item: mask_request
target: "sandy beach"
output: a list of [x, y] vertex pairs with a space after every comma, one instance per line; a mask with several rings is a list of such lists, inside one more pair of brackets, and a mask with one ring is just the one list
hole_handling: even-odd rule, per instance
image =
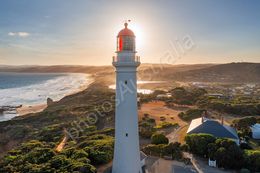
[[47, 106], [47, 104], [37, 104], [39, 105], [25, 106], [20, 107], [22, 108], [17, 108], [17, 112], [19, 115], [20, 116], [25, 115], [31, 113], [35, 113], [43, 111]]

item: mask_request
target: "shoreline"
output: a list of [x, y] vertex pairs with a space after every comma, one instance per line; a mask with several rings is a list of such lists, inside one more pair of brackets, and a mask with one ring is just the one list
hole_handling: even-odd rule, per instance
[[[23, 116], [28, 114], [41, 112], [45, 109], [46, 109], [48, 105], [47, 103], [47, 99], [41, 103], [38, 103], [30, 105], [25, 103], [21, 107], [17, 107], [13, 109], [14, 113], [9, 114], [4, 112], [2, 113], [3, 117], [2, 116], [3, 120], [1, 120], [1, 115], [0, 118], [0, 122], [10, 120], [16, 117]], [[57, 99], [52, 100], [55, 102], [60, 100], [67, 96], [80, 92], [88, 88], [90, 84], [94, 82], [95, 81], [92, 75], [90, 74], [81, 73], [85, 75], [85, 80], [84, 84], [79, 85], [79, 86], [77, 89], [69, 91], [69, 92], [64, 95], [60, 98], [56, 100]], [[53, 99], [52, 97], [51, 99]]]
[[32, 113], [37, 113], [43, 111], [46, 107], [47, 109], [47, 104], [38, 104], [36, 105], [30, 105], [26, 106], [28, 105], [24, 105], [21, 107], [16, 109], [17, 113], [17, 116], [21, 116], [26, 115]]

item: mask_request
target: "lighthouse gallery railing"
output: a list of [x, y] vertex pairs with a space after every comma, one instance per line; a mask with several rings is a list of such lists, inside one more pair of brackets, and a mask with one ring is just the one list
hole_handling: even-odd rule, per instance
[[135, 56], [130, 58], [128, 57], [124, 58], [122, 57], [118, 58], [117, 56], [113, 56], [112, 59], [113, 59], [113, 63], [120, 62], [140, 62], [140, 56]]

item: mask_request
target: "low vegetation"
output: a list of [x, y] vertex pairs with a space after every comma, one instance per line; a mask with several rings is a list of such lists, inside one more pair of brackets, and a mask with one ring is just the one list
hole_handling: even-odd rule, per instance
[[192, 88], [189, 90], [188, 90], [183, 87], [178, 87], [168, 91], [170, 92], [172, 96], [171, 101], [174, 103], [182, 105], [192, 105], [196, 103], [198, 99], [199, 99], [204, 95], [208, 92], [207, 91], [203, 89], [197, 88]]
[[185, 112], [182, 112], [177, 115], [183, 120], [189, 122], [194, 119], [197, 118], [201, 117], [205, 110], [201, 109], [190, 109]]
[[17, 148], [8, 152], [8, 156], [7, 154], [0, 163], [0, 172], [10, 172], [33, 173], [41, 173], [45, 172], [52, 173], [76, 172], [87, 173], [96, 173], [96, 168], [92, 165], [97, 165], [109, 162], [112, 158], [113, 148], [113, 137], [104, 135], [95, 135], [91, 136], [87, 136], [85, 140], [77, 146], [77, 142], [72, 142], [65, 148], [60, 152], [55, 151], [55, 143], [50, 142], [46, 142], [35, 140], [23, 143]]
[[196, 103], [199, 107], [207, 109], [211, 109], [222, 113], [226, 113], [235, 115], [246, 116], [260, 115], [260, 100], [249, 98], [237, 96], [231, 97], [223, 97], [219, 98], [215, 97], [205, 96]]
[[151, 137], [156, 131], [156, 127], [155, 129], [156, 124], [155, 119], [149, 118], [148, 115], [144, 117], [143, 117], [142, 121], [139, 124], [139, 135], [144, 138], [151, 138]]
[[216, 160], [217, 162], [218, 167], [220, 167], [232, 169], [236, 169], [245, 168], [253, 172], [257, 172], [260, 171], [260, 165], [259, 158], [260, 160], [259, 150], [242, 150], [234, 141], [227, 139], [218, 139], [208, 134], [192, 134], [186, 136], [185, 140], [187, 144], [190, 151], [191, 152], [202, 157], [206, 157], [211, 159], [212, 160]]
[[160, 133], [156, 133], [152, 135], [151, 138], [151, 143], [156, 145], [161, 144], [168, 144], [169, 142], [168, 138], [164, 135]]
[[[68, 173], [72, 172], [91, 173], [95, 173], [97, 165], [103, 164], [112, 161], [114, 140], [114, 129], [104, 129], [104, 124], [108, 124], [112, 122], [114, 118], [114, 91], [110, 90], [106, 87], [99, 84], [94, 84], [86, 90], [76, 94], [68, 96], [57, 102], [55, 102], [42, 112], [19, 117], [9, 121], [0, 123], [0, 149], [10, 149], [0, 161], [0, 172], [41, 173]], [[56, 151], [57, 146], [66, 135], [68, 139], [65, 146], [60, 152]], [[9, 148], [11, 143], [18, 143], [17, 145], [13, 145]], [[110, 103], [105, 105], [102, 103]]]
[[179, 160], [183, 158], [182, 149], [181, 144], [177, 142], [173, 143], [165, 144], [150, 144], [144, 147], [143, 151], [147, 154], [157, 156], [163, 157], [164, 156], [169, 156], [173, 159], [175, 160]]
[[172, 123], [164, 121], [165, 122], [162, 122], [155, 127], [157, 129], [162, 129], [171, 128], [175, 128], [179, 127], [178, 123]]

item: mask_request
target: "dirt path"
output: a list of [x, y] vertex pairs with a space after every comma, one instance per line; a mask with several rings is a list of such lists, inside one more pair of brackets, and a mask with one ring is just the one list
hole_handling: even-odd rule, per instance
[[63, 139], [56, 148], [56, 151], [61, 152], [62, 150], [65, 146], [68, 139], [68, 135], [65, 135], [65, 137]]
[[97, 168], [97, 173], [109, 173], [111, 171], [112, 165], [112, 161], [108, 163], [100, 166], [98, 167]]
[[186, 132], [188, 128], [188, 124], [181, 126], [177, 129], [173, 131], [169, 134], [166, 136], [168, 138], [170, 143], [173, 142], [171, 143], [177, 142], [184, 143], [184, 138], [186, 134]]
[[210, 173], [208, 172], [213, 173], [232, 173], [235, 171], [223, 170], [221, 169], [208, 166], [207, 161], [208, 160], [200, 158], [197, 156], [195, 156], [191, 154], [187, 154], [190, 155], [187, 157], [191, 158], [191, 161], [194, 166], [199, 173]]

